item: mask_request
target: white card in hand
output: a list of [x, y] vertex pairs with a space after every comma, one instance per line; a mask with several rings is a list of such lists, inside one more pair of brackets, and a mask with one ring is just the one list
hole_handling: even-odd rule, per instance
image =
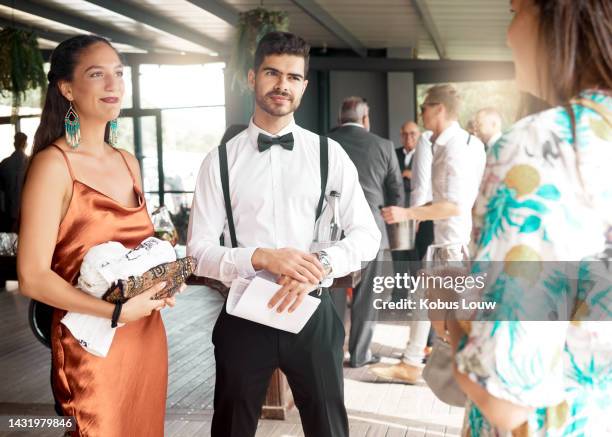
[[226, 310], [228, 314], [292, 333], [299, 333], [317, 308], [320, 303], [320, 299], [307, 295], [299, 306], [291, 314], [286, 311], [278, 313], [275, 308], [268, 308], [267, 303], [282, 286], [256, 275], [252, 280], [240, 278], [233, 281], [227, 299]]

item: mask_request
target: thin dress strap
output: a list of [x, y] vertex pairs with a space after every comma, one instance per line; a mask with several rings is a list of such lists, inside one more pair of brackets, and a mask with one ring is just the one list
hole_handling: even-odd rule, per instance
[[58, 149], [61, 153], [65, 161], [71, 178], [73, 182], [76, 180], [71, 166], [70, 161], [66, 153], [61, 147], [54, 143], [50, 145], [53, 146]]
[[132, 180], [134, 186], [138, 186], [136, 184], [136, 180], [128, 163], [124, 155], [121, 151], [121, 149], [113, 148], [115, 150], [119, 153], [123, 160], [127, 168]]

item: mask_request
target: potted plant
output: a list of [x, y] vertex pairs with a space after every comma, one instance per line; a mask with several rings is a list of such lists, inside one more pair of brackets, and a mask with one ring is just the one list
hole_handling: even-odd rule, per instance
[[43, 59], [35, 35], [31, 32], [20, 30], [10, 27], [5, 27], [0, 33], [0, 94], [11, 93], [14, 114], [25, 96], [26, 91], [40, 87], [44, 90], [47, 82], [43, 66]]
[[289, 21], [288, 14], [283, 11], [271, 11], [261, 7], [256, 8], [239, 14], [239, 21], [234, 49], [230, 62], [230, 68], [232, 75], [232, 87], [238, 86], [242, 92], [247, 90], [247, 75], [248, 71], [252, 66], [256, 47], [261, 38], [267, 33], [274, 31], [288, 31], [289, 27]]

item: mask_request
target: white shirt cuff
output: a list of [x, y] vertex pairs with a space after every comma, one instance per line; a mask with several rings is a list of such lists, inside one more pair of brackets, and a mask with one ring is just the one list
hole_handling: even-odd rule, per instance
[[320, 282], [320, 286], [323, 288], [327, 288], [332, 286], [334, 279], [331, 276], [331, 275], [325, 278]]
[[252, 264], [252, 257], [254, 252], [257, 248], [251, 247], [248, 248], [240, 248], [232, 249], [236, 251], [235, 252], [234, 260], [236, 269], [239, 277], [248, 278], [254, 276], [256, 272]]

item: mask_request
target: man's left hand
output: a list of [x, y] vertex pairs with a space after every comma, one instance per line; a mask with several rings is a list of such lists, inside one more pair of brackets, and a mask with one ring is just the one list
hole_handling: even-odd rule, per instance
[[268, 303], [268, 308], [274, 308], [279, 301], [282, 301], [276, 310], [278, 313], [282, 313], [288, 306], [288, 312], [291, 313], [302, 303], [306, 295], [318, 287], [318, 284], [314, 284], [305, 282], [300, 282], [294, 279], [284, 275], [282, 275], [277, 282], [278, 284], [282, 285], [282, 288], [278, 290]]
[[406, 221], [413, 218], [411, 208], [404, 208], [396, 206], [391, 206], [380, 209], [384, 220], [387, 224], [391, 224]]

